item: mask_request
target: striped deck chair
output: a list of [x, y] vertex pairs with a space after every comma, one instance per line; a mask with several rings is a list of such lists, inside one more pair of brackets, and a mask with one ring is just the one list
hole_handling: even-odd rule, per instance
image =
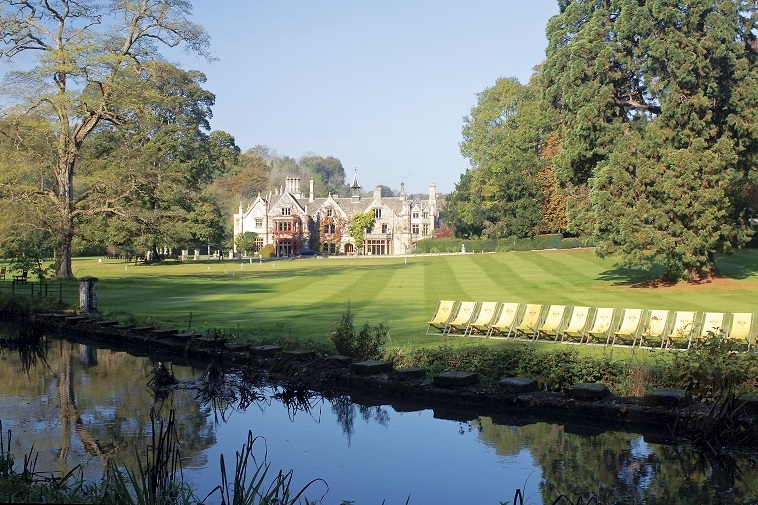
[[[678, 311], [674, 313], [674, 321], [665, 339], [665, 346], [667, 348], [674, 346], [679, 342], [683, 344], [686, 340], [686, 349], [690, 348], [695, 328], [696, 311]], [[662, 341], [662, 347], [664, 344]]]
[[589, 320], [590, 307], [580, 306], [573, 307], [566, 325], [560, 332], [561, 343], [568, 337], [570, 338], [575, 337], [579, 337], [579, 344], [583, 340], [585, 330], [587, 327]]
[[753, 333], [754, 313], [733, 313], [727, 336], [730, 339], [746, 341], [748, 350], [755, 345], [755, 339]]
[[527, 304], [519, 322], [514, 328], [515, 339], [516, 338], [527, 335], [534, 337], [536, 331], [541, 321], [541, 314], [544, 306], [540, 304]]
[[[639, 334], [640, 348], [644, 345], [652, 347], [651, 342], [658, 343], [662, 349], [666, 340], [665, 336], [668, 328], [668, 323], [670, 310], [649, 310], [647, 316], [643, 331]], [[632, 347], [636, 344], [633, 342]]]
[[480, 335], [486, 335], [488, 332], [488, 324], [491, 323], [496, 316], [500, 303], [498, 302], [483, 302], [479, 305], [479, 309], [475, 317], [469, 324], [464, 334], [473, 335], [475, 334]]
[[621, 320], [617, 329], [612, 331], [606, 344], [611, 343], [611, 345], [615, 345], [618, 338], [626, 340], [632, 339], [633, 345], [637, 338], [643, 317], [643, 309], [622, 309]]
[[602, 343], [606, 346], [609, 340], [612, 327], [614, 320], [616, 309], [614, 308], [597, 308], [594, 315], [593, 321], [586, 333], [585, 338], [588, 345], [593, 337], [605, 337], [605, 342]]
[[563, 305], [550, 305], [548, 308], [543, 322], [539, 325], [534, 334], [534, 340], [538, 339], [542, 336], [554, 336], [556, 341], [557, 339], [564, 321], [567, 306]]
[[[426, 333], [428, 335], [440, 335], [444, 334], [448, 320], [450, 319], [454, 308], [456, 304], [456, 301], [446, 300], [440, 300], [432, 318], [428, 323], [428, 327]], [[439, 330], [439, 332], [432, 332], [432, 328]]]
[[500, 310], [496, 320], [487, 325], [488, 329], [487, 335], [488, 337], [505, 335], [506, 338], [510, 336], [513, 331], [513, 327], [520, 307], [519, 303], [506, 302], [501, 304]]
[[459, 304], [457, 309], [454, 313], [453, 317], [448, 320], [445, 333], [449, 335], [454, 334], [464, 334], [467, 329], [469, 324], [473, 318], [478, 306], [478, 302], [464, 301]]

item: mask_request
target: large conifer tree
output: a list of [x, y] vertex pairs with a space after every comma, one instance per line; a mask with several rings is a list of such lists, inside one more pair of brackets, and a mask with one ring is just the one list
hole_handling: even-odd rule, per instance
[[714, 272], [714, 253], [742, 246], [749, 237], [748, 218], [756, 209], [757, 174], [753, 163], [758, 149], [758, 96], [755, 41], [756, 2], [699, 0], [676, 2], [633, 0], [560, 1], [560, 13], [550, 20], [547, 31], [549, 44], [541, 78], [547, 96], [558, 115], [564, 138], [561, 152], [555, 159], [556, 172], [565, 186], [588, 186], [591, 204], [584, 213], [571, 213], [576, 231], [593, 232], [600, 255], [619, 254], [626, 265], [644, 267], [656, 262], [665, 266], [667, 276], [698, 278]]

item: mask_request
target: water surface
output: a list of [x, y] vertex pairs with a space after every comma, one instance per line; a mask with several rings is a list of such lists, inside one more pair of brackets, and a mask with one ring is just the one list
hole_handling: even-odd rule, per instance
[[[278, 385], [259, 385], [235, 376], [231, 384], [245, 384], [244, 394], [230, 385], [225, 398], [210, 398], [198, 391], [197, 381], [203, 369], [167, 363], [182, 384], [172, 392], [158, 398], [147, 385], [157, 360], [55, 339], [44, 360], [8, 350], [0, 353], [0, 416], [6, 441], [8, 428], [12, 433], [11, 450], [19, 465], [25, 453], [38, 452], [37, 471], [62, 472], [81, 464], [86, 479], [97, 482], [108, 459], [135, 468], [137, 451], [143, 455], [153, 433], [152, 407], [165, 417], [171, 409], [175, 410], [186, 478], [202, 498], [220, 483], [219, 457], [223, 454], [229, 468], [251, 431], [256, 438], [255, 453], [260, 460], [265, 456], [273, 472], [294, 470], [293, 485], [299, 489], [315, 479], [305, 496], [330, 504], [351, 500], [358, 504], [404, 504], [409, 496], [412, 504], [500, 503], [513, 500], [515, 490], [522, 489], [529, 504], [552, 503], [561, 493], [575, 500], [582, 494], [595, 493], [601, 503], [748, 503], [758, 497], [758, 472], [746, 459], [729, 458], [713, 463], [684, 448], [653, 443], [639, 434], [572, 427], [540, 422], [502, 422], [493, 418], [429, 410], [405, 412], [387, 405], [369, 405], [345, 396], [322, 397], [304, 392], [300, 402], [276, 400], [287, 389]], [[221, 499], [217, 493], [207, 501], [215, 504]]]

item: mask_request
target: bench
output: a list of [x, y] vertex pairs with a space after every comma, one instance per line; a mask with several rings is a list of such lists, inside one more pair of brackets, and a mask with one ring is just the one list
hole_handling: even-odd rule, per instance
[[13, 283], [26, 284], [27, 282], [28, 275], [28, 271], [27, 270], [23, 270], [21, 275], [14, 275], [13, 278]]

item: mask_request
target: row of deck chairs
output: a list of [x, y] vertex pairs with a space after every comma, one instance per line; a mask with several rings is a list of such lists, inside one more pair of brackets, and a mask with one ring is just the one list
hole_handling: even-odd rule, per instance
[[755, 344], [754, 313], [703, 312], [699, 315], [694, 311], [672, 311], [668, 310], [597, 308], [578, 306], [527, 304], [500, 302], [479, 302], [440, 300], [427, 328], [427, 335], [466, 335], [536, 340], [551, 337], [556, 341], [588, 344], [644, 346], [666, 348], [690, 348], [693, 342], [710, 335], [721, 335], [746, 344], [748, 350]]

